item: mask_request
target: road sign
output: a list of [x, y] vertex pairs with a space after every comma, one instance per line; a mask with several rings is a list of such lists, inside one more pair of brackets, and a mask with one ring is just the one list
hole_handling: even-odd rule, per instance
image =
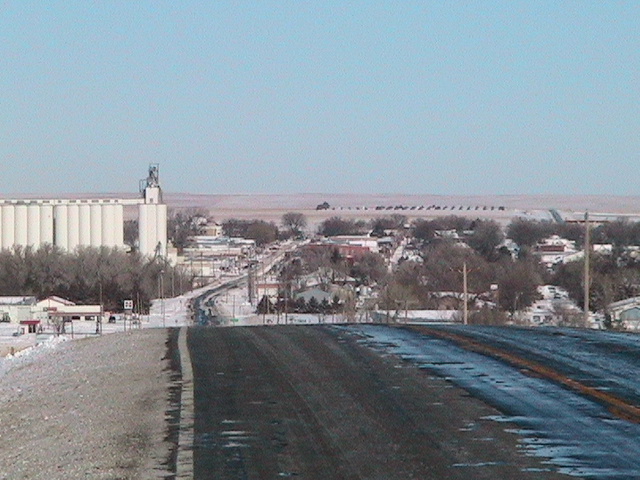
[[124, 300], [124, 309], [127, 310], [132, 311], [133, 309], [133, 300]]

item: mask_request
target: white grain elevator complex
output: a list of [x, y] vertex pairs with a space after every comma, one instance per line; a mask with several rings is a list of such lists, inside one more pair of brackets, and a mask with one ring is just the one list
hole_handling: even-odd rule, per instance
[[139, 231], [139, 250], [141, 254], [149, 256], [165, 256], [167, 248], [167, 207], [162, 200], [162, 191], [159, 184], [159, 170], [157, 165], [150, 165], [148, 178], [140, 182], [141, 197], [133, 199], [12, 199], [0, 200], [0, 249], [10, 249], [16, 246], [38, 248], [46, 244], [54, 245], [66, 251], [72, 251], [78, 247], [111, 247], [126, 248], [124, 241], [124, 207], [137, 207]]

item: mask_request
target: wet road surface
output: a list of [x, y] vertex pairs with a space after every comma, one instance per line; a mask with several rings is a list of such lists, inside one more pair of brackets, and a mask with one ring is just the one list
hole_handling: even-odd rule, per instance
[[[516, 412], [497, 409], [500, 403], [480, 395], [481, 401], [464, 390], [477, 394], [470, 385], [445, 378], [448, 374], [424, 366], [428, 363], [443, 365], [447, 361], [424, 356], [434, 343], [440, 345], [443, 351], [459, 348], [446, 342], [409, 330], [385, 327], [359, 326], [341, 328], [316, 326], [296, 327], [230, 328], [193, 327], [188, 330], [188, 344], [193, 368], [195, 403], [194, 479], [274, 479], [279, 478], [332, 479], [549, 479], [564, 478], [556, 464], [545, 463], [547, 457], [530, 455], [520, 425], [501, 422]], [[514, 370], [502, 363], [497, 369]]]
[[640, 367], [640, 337], [630, 334], [564, 329], [532, 329], [448, 326], [393, 329], [377, 326], [348, 327], [363, 336], [362, 343], [384, 354], [398, 355], [408, 363], [444, 378], [502, 412], [493, 419], [504, 423], [505, 427], [521, 436], [520, 443], [528, 454], [547, 459], [545, 463], [561, 473], [580, 478], [632, 479], [640, 478], [640, 429], [637, 412], [640, 401], [640, 384], [636, 373]]

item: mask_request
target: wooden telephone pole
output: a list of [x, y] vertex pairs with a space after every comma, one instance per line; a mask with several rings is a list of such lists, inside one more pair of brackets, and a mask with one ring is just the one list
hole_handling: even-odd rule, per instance
[[468, 285], [467, 278], [468, 274], [466, 262], [463, 262], [463, 292], [464, 298], [463, 303], [464, 307], [463, 314], [463, 324], [468, 326]]
[[586, 327], [589, 322], [589, 307], [590, 279], [590, 233], [589, 214], [587, 210], [585, 214], [585, 231], [584, 254], [584, 326]]

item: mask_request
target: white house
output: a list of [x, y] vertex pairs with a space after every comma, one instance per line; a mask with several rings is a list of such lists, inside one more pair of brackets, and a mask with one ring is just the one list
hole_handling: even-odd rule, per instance
[[520, 320], [527, 324], [535, 326], [580, 326], [583, 322], [583, 312], [574, 302], [567, 298], [563, 298], [556, 294], [552, 299], [543, 299], [535, 301], [532, 305], [520, 313]]
[[568, 299], [569, 297], [568, 291], [562, 287], [554, 285], [542, 285], [537, 288], [538, 293], [541, 295], [542, 299], [551, 300]]
[[336, 243], [345, 245], [368, 248], [371, 252], [375, 253], [379, 253], [379, 246], [377, 238], [366, 235], [340, 235], [331, 237], [331, 240]]

